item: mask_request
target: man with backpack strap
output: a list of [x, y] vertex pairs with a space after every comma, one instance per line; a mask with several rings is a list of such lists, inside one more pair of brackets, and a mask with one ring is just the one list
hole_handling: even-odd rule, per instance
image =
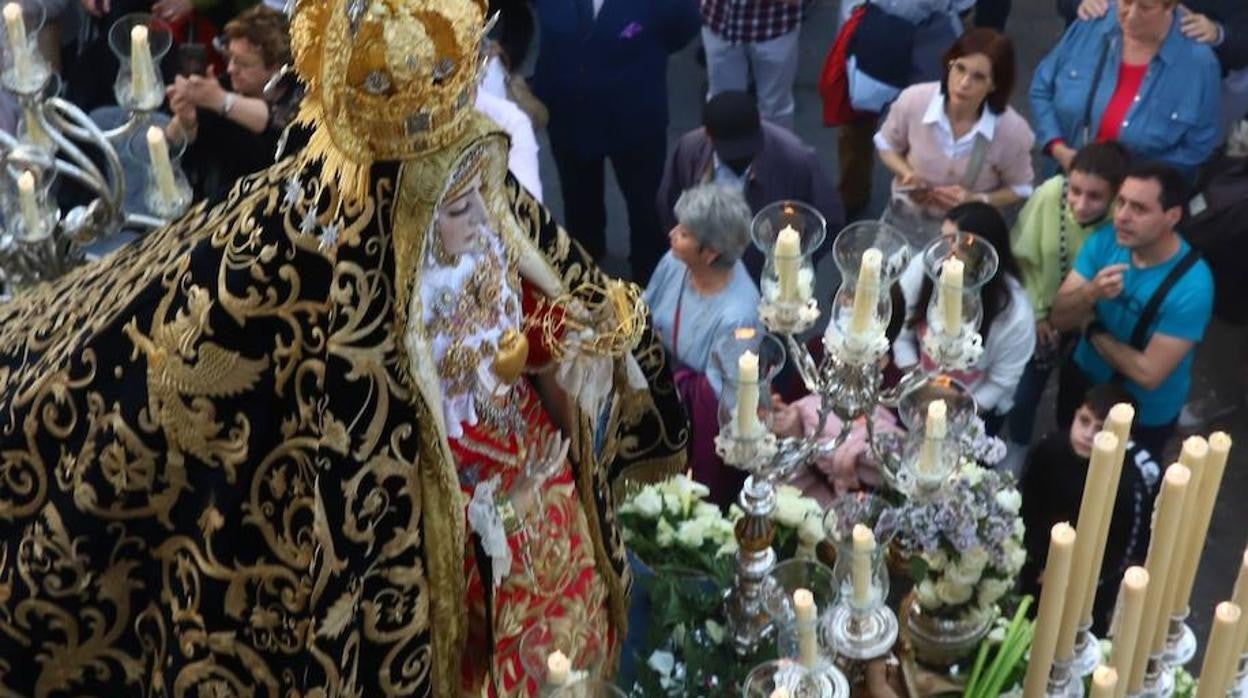
[[1161, 454], [1189, 392], [1195, 345], [1202, 339], [1212, 313], [1213, 283], [1209, 268], [1176, 230], [1186, 202], [1186, 184], [1177, 170], [1155, 162], [1131, 165], [1117, 197], [1113, 225], [1100, 229], [1084, 245], [1055, 299], [1049, 319], [1060, 332], [1082, 329], [1083, 335], [1069, 364], [1063, 368], [1058, 401], [1058, 427], [1068, 426], [1088, 385], [1111, 381], [1120, 382], [1139, 400], [1137, 439], [1150, 453]]

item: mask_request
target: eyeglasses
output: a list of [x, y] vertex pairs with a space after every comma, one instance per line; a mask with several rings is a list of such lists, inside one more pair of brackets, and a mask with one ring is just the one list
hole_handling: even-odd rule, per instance
[[988, 85], [991, 81], [991, 76], [981, 72], [971, 70], [964, 64], [954, 59], [949, 65], [951, 78], [957, 80], [964, 80], [969, 79], [973, 84], [980, 85]]

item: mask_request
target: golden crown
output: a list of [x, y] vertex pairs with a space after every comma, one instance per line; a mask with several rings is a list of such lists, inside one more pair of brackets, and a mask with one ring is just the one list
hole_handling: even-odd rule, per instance
[[364, 193], [369, 165], [377, 161], [408, 159], [439, 149], [459, 139], [467, 125], [461, 114], [471, 108], [483, 63], [483, 37], [487, 30], [485, 0], [298, 0], [291, 25], [294, 66], [307, 88], [298, 120], [314, 128], [309, 153], [325, 160], [328, 171], [347, 192]]

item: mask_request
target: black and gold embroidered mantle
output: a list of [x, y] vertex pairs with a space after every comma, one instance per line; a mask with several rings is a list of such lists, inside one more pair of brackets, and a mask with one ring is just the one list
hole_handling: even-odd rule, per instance
[[[432, 407], [411, 374], [402, 339], [402, 318], [395, 258], [405, 232], [391, 229], [405, 197], [403, 164], [374, 164], [366, 201], [342, 205], [313, 168], [290, 159], [239, 183], [222, 206], [202, 209], [101, 261], [0, 307], [0, 696], [454, 696], [463, 628], [462, 507], [454, 477]], [[679, 466], [686, 433], [660, 348], [649, 333], [635, 355], [651, 383], [650, 393], [620, 393], [610, 401], [605, 431], [596, 415], [578, 415], [572, 457], [603, 572], [609, 572], [613, 615], [621, 623], [628, 584], [608, 484], [627, 467], [657, 472]], [[514, 224], [566, 288], [598, 273], [536, 202], [508, 177], [504, 203]], [[342, 244], [322, 246], [328, 227]]]

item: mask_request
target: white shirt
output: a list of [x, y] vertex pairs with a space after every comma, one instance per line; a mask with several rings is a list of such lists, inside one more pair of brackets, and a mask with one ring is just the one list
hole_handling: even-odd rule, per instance
[[[926, 108], [922, 120], [922, 124], [934, 127], [936, 132], [936, 141], [945, 157], [951, 160], [968, 157], [973, 149], [977, 135], [982, 135], [989, 143], [993, 138], [999, 117], [985, 106], [982, 110], [981, 116], [970, 130], [960, 138], [955, 138], [952, 127], [944, 107], [945, 100], [941, 90], [936, 89]], [[882, 130], [874, 134], [873, 143], [879, 151], [893, 151], [892, 146], [885, 137]], [[1029, 198], [1035, 187], [1030, 183], [1009, 186], [1011, 191], [1024, 198]]]
[[[990, 413], [1003, 414], [1010, 410], [1018, 383], [1025, 367], [1033, 354], [1035, 342], [1035, 321], [1031, 302], [1020, 284], [1012, 277], [1007, 277], [1006, 281], [1010, 296], [1010, 304], [1005, 311], [994, 318], [980, 359], [969, 373], [973, 379], [966, 382], [983, 416]], [[909, 368], [920, 360], [918, 336], [908, 322], [917, 315], [921, 319], [926, 317], [927, 308], [917, 308], [925, 273], [922, 259], [916, 256], [899, 279], [905, 302], [906, 324], [893, 345], [893, 358], [898, 367]]]

